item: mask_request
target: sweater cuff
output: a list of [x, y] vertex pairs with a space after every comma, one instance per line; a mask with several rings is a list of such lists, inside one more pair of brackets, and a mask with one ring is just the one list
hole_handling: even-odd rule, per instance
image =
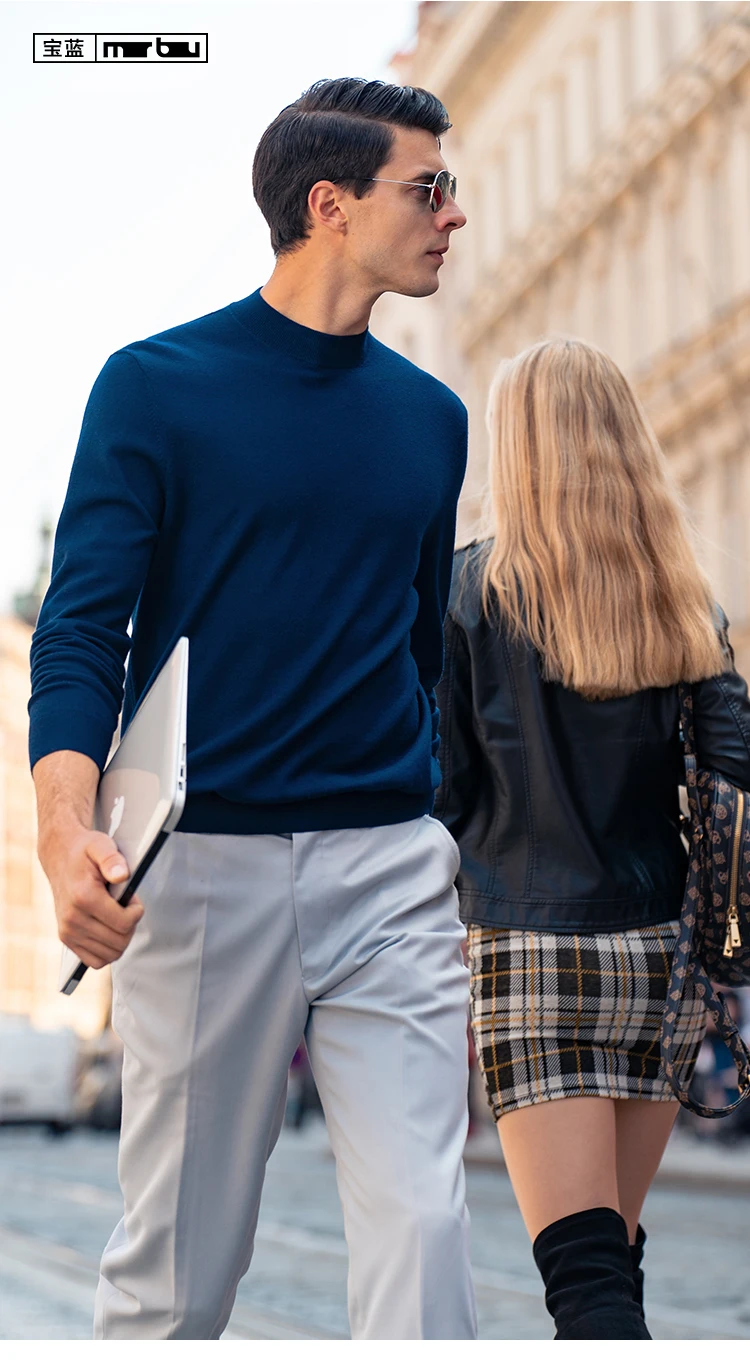
[[111, 717], [63, 705], [58, 697], [36, 698], [30, 706], [29, 757], [31, 769], [42, 758], [53, 752], [67, 750], [78, 752], [92, 759], [101, 772], [106, 762], [115, 729]]

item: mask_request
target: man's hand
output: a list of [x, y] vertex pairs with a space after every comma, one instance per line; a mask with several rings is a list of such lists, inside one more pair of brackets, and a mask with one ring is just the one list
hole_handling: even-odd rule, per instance
[[82, 828], [65, 847], [47, 848], [44, 865], [53, 893], [60, 940], [88, 966], [97, 969], [118, 959], [125, 950], [143, 913], [143, 904], [135, 895], [127, 906], [122, 906], [108, 893], [107, 884], [126, 881], [129, 873], [125, 860], [113, 840], [103, 833]]
[[40, 861], [52, 888], [60, 938], [88, 966], [97, 969], [118, 959], [125, 950], [143, 913], [143, 904], [135, 897], [123, 907], [108, 893], [107, 885], [125, 881], [130, 874], [124, 858], [111, 838], [91, 828], [99, 773], [97, 766], [90, 758], [75, 751], [61, 750], [47, 755], [35, 764], [33, 774], [37, 795], [39, 836], [38, 847]]

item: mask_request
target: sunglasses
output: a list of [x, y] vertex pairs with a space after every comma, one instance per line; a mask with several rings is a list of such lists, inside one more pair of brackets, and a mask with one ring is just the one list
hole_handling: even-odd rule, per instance
[[397, 180], [391, 180], [381, 177], [365, 177], [365, 179], [387, 183], [392, 183], [417, 186], [429, 192], [429, 205], [433, 213], [438, 212], [448, 198], [456, 199], [457, 185], [456, 176], [446, 170], [440, 170], [432, 183], [418, 182], [408, 182]]

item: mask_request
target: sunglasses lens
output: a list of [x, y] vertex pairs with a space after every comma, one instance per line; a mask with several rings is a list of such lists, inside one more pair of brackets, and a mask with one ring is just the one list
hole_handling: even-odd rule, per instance
[[446, 171], [441, 171], [437, 176], [433, 186], [431, 204], [433, 212], [437, 212], [442, 206], [447, 198], [451, 196], [455, 198], [456, 184], [455, 177], [450, 173]]

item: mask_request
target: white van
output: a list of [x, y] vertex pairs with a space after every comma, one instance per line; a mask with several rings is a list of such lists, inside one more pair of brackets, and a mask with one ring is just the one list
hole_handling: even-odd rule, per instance
[[74, 1031], [68, 1028], [51, 1031], [35, 1030], [26, 1019], [6, 1016], [0, 1018], [0, 1123], [44, 1123], [54, 1132], [65, 1132], [75, 1122], [75, 1094], [76, 1072], [80, 1042]]

